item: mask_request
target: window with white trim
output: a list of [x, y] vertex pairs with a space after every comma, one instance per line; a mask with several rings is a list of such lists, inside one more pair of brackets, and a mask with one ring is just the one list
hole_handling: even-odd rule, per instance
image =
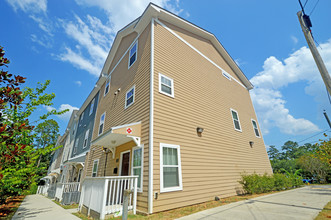
[[128, 68], [129, 68], [133, 65], [137, 58], [137, 52], [138, 42], [136, 42], [131, 48], [129, 52], [129, 59]]
[[239, 118], [237, 111], [236, 111], [232, 109], [231, 108], [231, 113], [234, 125], [235, 130], [240, 131], [241, 131], [241, 128]]
[[159, 92], [163, 94], [167, 95], [171, 97], [174, 97], [174, 86], [173, 79], [170, 78], [160, 73], [159, 74]]
[[85, 134], [83, 146], [83, 148], [86, 148], [88, 144], [89, 133], [89, 129], [88, 129]]
[[179, 145], [175, 145], [160, 143], [160, 186], [161, 184], [160, 192], [168, 192], [173, 191], [182, 190], [182, 181], [181, 166], [180, 151], [180, 147]]
[[78, 137], [75, 143], [75, 145], [73, 151], [74, 155], [76, 153], [78, 148], [79, 139]]
[[104, 96], [109, 92], [110, 82], [111, 81], [107, 80], [104, 92]]
[[80, 119], [80, 125], [82, 123], [84, 116], [84, 112], [82, 112]]
[[72, 131], [72, 135], [74, 135], [77, 125], [78, 121], [77, 123], [75, 122], [74, 121], [74, 126]]
[[222, 75], [229, 80], [231, 80], [231, 76], [227, 73], [228, 72], [222, 71]]
[[125, 104], [125, 108], [127, 108], [133, 104], [134, 102], [135, 90], [135, 86], [134, 86], [126, 92]]
[[98, 133], [98, 135], [101, 135], [103, 132], [104, 125], [105, 119], [105, 114], [107, 113], [103, 113], [100, 118], [99, 128]]
[[256, 121], [252, 119], [252, 121], [251, 119], [253, 127], [256, 137], [260, 137], [259, 131], [257, 125]]
[[92, 102], [91, 102], [89, 114], [90, 116], [93, 112], [94, 108], [95, 98], [93, 98]]
[[98, 168], [98, 164], [99, 160], [97, 159], [98, 160], [94, 160], [93, 163], [92, 173], [92, 177], [96, 177], [97, 176]]
[[138, 176], [138, 178], [137, 187], [139, 192], [142, 192], [142, 188], [143, 178], [142, 180], [143, 174], [143, 146], [138, 146], [140, 147], [135, 147], [133, 148], [132, 165], [132, 173], [134, 176]]
[[81, 179], [82, 169], [81, 167], [78, 172], [77, 182], [80, 182]]

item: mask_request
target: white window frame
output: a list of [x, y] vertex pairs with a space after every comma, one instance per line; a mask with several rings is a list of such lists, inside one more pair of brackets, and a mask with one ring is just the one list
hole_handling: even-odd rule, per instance
[[81, 126], [83, 119], [84, 115], [84, 111], [83, 111], [80, 117], [80, 121], [79, 123]]
[[222, 71], [222, 75], [226, 78], [231, 81], [231, 77], [230, 74], [226, 73], [228, 72]]
[[83, 172], [82, 168], [79, 168], [77, 178], [77, 182], [80, 182], [82, 178], [81, 179], [82, 175], [82, 170]]
[[[252, 119], [251, 118], [252, 123], [253, 131], [255, 135], [257, 138], [261, 138], [260, 130], [259, 130], [256, 120]], [[255, 130], [253, 121], [254, 123], [255, 121], [256, 126], [256, 130], [258, 131], [259, 136], [257, 136]]]
[[[182, 179], [181, 157], [180, 154], [180, 145], [176, 145], [163, 143], [160, 143], [160, 191], [161, 193], [166, 192], [178, 191], [183, 190]], [[173, 187], [164, 187], [163, 184], [163, 178], [164, 180], [163, 173], [163, 168], [164, 166], [169, 167], [178, 167], [178, 174], [179, 182], [179, 186]], [[178, 165], [163, 165], [163, 149], [164, 147], [169, 148], [175, 148], [177, 149], [177, 153]]]
[[[104, 89], [104, 96], [106, 96], [109, 93], [109, 90], [110, 90], [110, 80], [109, 79], [106, 81], [105, 89]], [[108, 91], [107, 91], [107, 87], [108, 87]], [[106, 92], [107, 91], [107, 92]]]
[[[97, 159], [93, 161], [92, 172], [91, 177], [96, 177], [97, 177], [98, 171], [98, 167], [99, 159]], [[94, 167], [96, 161], [96, 168], [97, 166], [96, 171], [94, 174]], [[95, 176], [94, 175], [95, 173]]]
[[75, 122], [74, 120], [73, 130], [72, 135], [74, 135], [77, 127], [78, 127], [78, 122]]
[[77, 152], [79, 142], [79, 138], [77, 138], [75, 144], [73, 152], [73, 154], [76, 154]]
[[[136, 62], [138, 54], [138, 41], [137, 41], [130, 47], [129, 52], [129, 57], [128, 64], [128, 68], [129, 70], [131, 66]], [[136, 54], [136, 57], [134, 62], [130, 65], [130, 60], [132, 56], [131, 51], [131, 50], [136, 44], [136, 52], [135, 50]]]
[[89, 117], [93, 112], [94, 110], [95, 99], [94, 97], [90, 105]]
[[[133, 103], [134, 105], [135, 99], [135, 94], [136, 88], [135, 90], [135, 85], [132, 87], [126, 92], [125, 97], [125, 109], [126, 109], [132, 105]], [[128, 101], [127, 94], [133, 89], [134, 90], [133, 93], [132, 98], [133, 96], [133, 100], [128, 106], [127, 103], [127, 99]]]
[[[120, 153], [120, 163], [119, 170], [118, 174], [119, 172], [119, 176], [121, 176], [122, 162], [123, 154], [128, 153], [130, 153], [130, 158], [132, 156], [131, 153], [131, 151], [129, 150], [125, 151], [124, 151]], [[132, 167], [132, 164], [130, 164], [130, 159], [129, 161], [129, 173], [131, 171], [130, 167]], [[129, 174], [130, 176], [130, 173]]]
[[[160, 73], [159, 74], [159, 91], [160, 93], [171, 97], [174, 98], [174, 83], [173, 79], [170, 78]], [[163, 91], [162, 90], [162, 80], [161, 82], [162, 77], [163, 77], [171, 81], [171, 86], [170, 88], [172, 93], [170, 94]], [[164, 85], [167, 86], [168, 88], [168, 85]]]
[[83, 145], [83, 149], [87, 147], [88, 145], [89, 131], [89, 129], [88, 129], [85, 134]]
[[[143, 192], [143, 166], [144, 160], [143, 162], [144, 154], [144, 145], [139, 145], [141, 146], [137, 146], [132, 148], [132, 152], [131, 173], [132, 177], [134, 175], [134, 171], [133, 173], [134, 168], [139, 168], [141, 169], [141, 173], [140, 176], [141, 174], [140, 188], [137, 188], [138, 193], [139, 192]], [[141, 166], [134, 167], [134, 154], [135, 150], [138, 150], [136, 149], [141, 149]]]
[[[106, 117], [106, 112], [104, 112], [100, 117], [100, 119], [98, 129], [98, 135], [99, 137], [102, 133], [103, 135], [105, 121]], [[101, 122], [102, 122], [103, 126], [101, 134], [100, 131]], [[104, 114], [104, 118], [103, 123], [101, 120], [101, 119]]]
[[[235, 130], [241, 132], [242, 132], [242, 127], [241, 127], [239, 115], [237, 111], [233, 109], [230, 109], [230, 111], [234, 127]], [[237, 114], [238, 120], [239, 125], [240, 129], [237, 129], [235, 125], [235, 119], [233, 117], [232, 112], [235, 112]]]

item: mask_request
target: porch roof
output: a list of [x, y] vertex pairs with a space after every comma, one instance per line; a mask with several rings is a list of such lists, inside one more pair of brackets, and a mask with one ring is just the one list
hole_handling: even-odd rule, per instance
[[91, 142], [91, 145], [102, 146], [102, 147], [113, 148], [113, 149], [123, 144], [133, 141], [138, 145], [140, 145], [141, 126], [141, 122], [134, 122], [136, 123], [132, 123], [113, 127], [108, 131], [98, 137]]
[[76, 156], [69, 159], [66, 163], [66, 164], [69, 163], [67, 164], [76, 163], [83, 163], [85, 162], [86, 152], [84, 152]]
[[114, 133], [113, 134], [112, 130], [109, 130], [109, 131], [103, 134], [91, 142], [91, 145], [114, 148], [123, 144], [133, 141], [138, 145], [140, 144], [139, 137], [137, 137], [129, 135]]

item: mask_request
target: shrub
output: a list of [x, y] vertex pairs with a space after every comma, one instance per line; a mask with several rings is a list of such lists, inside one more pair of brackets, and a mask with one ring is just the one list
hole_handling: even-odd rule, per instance
[[297, 187], [303, 184], [301, 176], [298, 175], [298, 172], [297, 172], [293, 174], [286, 173], [288, 174], [275, 173], [277, 174], [269, 175], [268, 174], [260, 175], [255, 173], [253, 174], [247, 174], [245, 173], [241, 175], [241, 179], [239, 182], [242, 186], [245, 192], [245, 193], [249, 194], [262, 193], [268, 192], [276, 190], [277, 191], [288, 189], [293, 187]]

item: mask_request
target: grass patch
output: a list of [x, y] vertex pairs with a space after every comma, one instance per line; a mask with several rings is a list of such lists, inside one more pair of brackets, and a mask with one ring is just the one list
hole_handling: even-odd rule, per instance
[[[174, 219], [189, 215], [198, 212], [220, 206], [240, 201], [254, 198], [275, 193], [277, 193], [277, 191], [273, 192], [257, 194], [247, 195], [234, 196], [226, 198], [221, 199], [218, 201], [211, 201], [194, 205], [189, 206], [175, 209], [158, 213], [146, 216], [140, 215], [130, 215], [129, 213], [128, 219], [143, 220], [167, 220]], [[89, 218], [86, 216], [80, 213], [72, 213], [76, 216], [84, 220], [91, 220], [94, 218]], [[122, 218], [120, 217], [108, 218], [106, 219], [110, 220], [119, 220]]]
[[328, 203], [318, 215], [315, 219], [316, 220], [325, 220], [329, 219], [327, 220], [331, 219], [331, 201], [329, 202]]
[[24, 200], [25, 196], [23, 195], [24, 196], [20, 196], [10, 197], [6, 199], [5, 203], [0, 205], [0, 219], [4, 219], [8, 220], [12, 218], [16, 211], [19, 207], [23, 200]]
[[52, 200], [53, 202], [65, 209], [73, 209], [78, 208], [79, 205], [78, 204], [64, 205], [63, 205], [59, 202], [55, 200]]

